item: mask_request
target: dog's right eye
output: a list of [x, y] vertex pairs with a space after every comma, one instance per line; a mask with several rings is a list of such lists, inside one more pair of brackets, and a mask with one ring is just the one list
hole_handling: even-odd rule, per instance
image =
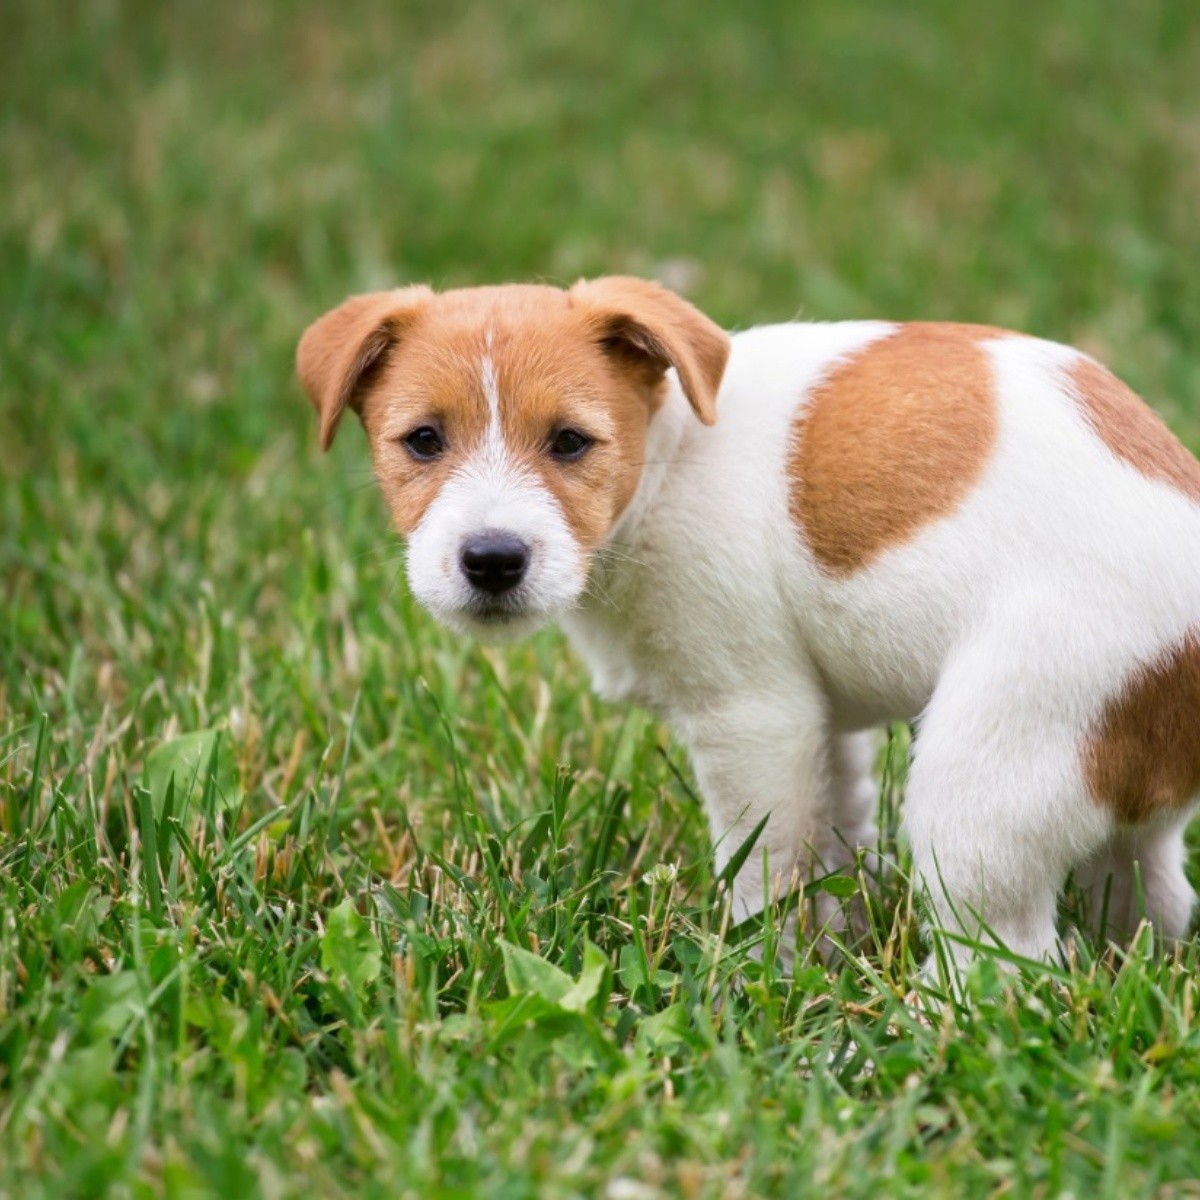
[[404, 445], [413, 457], [422, 461], [428, 461], [436, 458], [442, 454], [445, 448], [442, 438], [438, 431], [432, 426], [422, 426], [405, 436], [402, 440]]

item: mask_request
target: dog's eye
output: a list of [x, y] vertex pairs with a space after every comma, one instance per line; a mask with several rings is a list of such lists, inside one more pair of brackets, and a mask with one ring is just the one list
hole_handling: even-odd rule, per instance
[[573, 429], [563, 429], [554, 436], [550, 446], [550, 452], [552, 456], [560, 460], [569, 461], [580, 458], [593, 445], [593, 439]]
[[431, 426], [421, 426], [402, 439], [403, 443], [414, 458], [423, 461], [435, 459], [444, 451], [445, 447], [441, 436], [437, 430]]

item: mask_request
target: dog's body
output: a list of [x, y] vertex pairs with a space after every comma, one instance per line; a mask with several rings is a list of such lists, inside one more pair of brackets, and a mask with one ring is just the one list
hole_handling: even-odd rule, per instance
[[[904, 811], [915, 862], [944, 926], [979, 937], [980, 921], [1014, 951], [1038, 958], [1054, 952], [1056, 896], [1073, 869], [1111, 929], [1128, 932], [1143, 909], [1169, 937], [1187, 931], [1194, 896], [1184, 876], [1182, 832], [1200, 784], [1200, 468], [1145, 406], [1093, 360], [1062, 346], [979, 326], [868, 323], [778, 325], [725, 337], [683, 301], [640, 281], [604, 280], [574, 289], [482, 289], [440, 297], [403, 291], [348, 321], [349, 302], [306, 334], [299, 365], [328, 437], [346, 403], [360, 408], [399, 528], [410, 537], [410, 581], [432, 610], [459, 627], [558, 616], [604, 695], [655, 709], [687, 743], [722, 856], [733, 852], [765, 816], [762, 842], [773, 874], [838, 869], [874, 837], [868, 728], [888, 719], [921, 719]], [[437, 428], [440, 450], [413, 480], [389, 447]], [[762, 866], [753, 854], [734, 887], [740, 915], [762, 907]], [[575, 457], [557, 453], [587, 421], [603, 430]], [[544, 445], [516, 422], [542, 411]], [[361, 347], [385, 317], [392, 323], [371, 357]], [[573, 473], [592, 455], [596, 474], [585, 489]], [[447, 436], [454, 405], [474, 416]], [[480, 596], [521, 596], [509, 611]], [[429, 494], [409, 500], [423, 477]]]

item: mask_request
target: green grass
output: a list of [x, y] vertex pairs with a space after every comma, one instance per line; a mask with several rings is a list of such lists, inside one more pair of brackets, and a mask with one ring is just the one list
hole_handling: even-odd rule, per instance
[[[869, 939], [827, 966], [805, 960], [789, 982], [751, 956], [762, 929], [729, 930], [683, 756], [648, 718], [599, 705], [556, 633], [501, 653], [453, 640], [412, 606], [357, 429], [323, 461], [290, 361], [304, 324], [350, 291], [418, 279], [442, 285], [615, 271], [667, 274], [729, 326], [793, 316], [951, 317], [1012, 325], [1095, 349], [1156, 404], [1190, 445], [1200, 446], [1199, 18], [1192, 2], [817, 4], [575, 3], [222, 3], [6, 5], [0, 20], [0, 1190], [11, 1197], [125, 1196], [652, 1197], [974, 1195], [1127, 1197], [1200, 1193], [1200, 1048], [1194, 943], [1161, 960], [1143, 944], [1125, 960], [1085, 947], [1073, 967], [1016, 982], [988, 960], [972, 974], [968, 1004], [908, 1005], [921, 950], [902, 875], [883, 886]], [[889, 840], [902, 796], [907, 734], [895, 729], [880, 766]]]

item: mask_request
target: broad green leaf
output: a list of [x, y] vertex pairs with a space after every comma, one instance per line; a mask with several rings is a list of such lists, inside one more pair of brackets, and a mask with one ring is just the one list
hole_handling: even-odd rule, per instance
[[626, 943], [621, 949], [619, 956], [619, 965], [618, 972], [622, 983], [630, 993], [634, 993], [638, 987], [650, 987], [649, 974], [640, 954], [632, 943]]
[[203, 730], [185, 734], [160, 744], [147, 755], [144, 770], [146, 788], [150, 791], [155, 819], [161, 818], [170, 780], [174, 778], [173, 814], [182, 818], [190, 804], [197, 802], [204, 793], [215, 754], [214, 784], [218, 807], [225, 808], [235, 807], [241, 798], [233, 756], [221, 742], [221, 733], [217, 730]]
[[77, 1114], [86, 1104], [99, 1100], [107, 1095], [114, 1099], [120, 1094], [119, 1072], [114, 1071], [113, 1046], [103, 1039], [87, 1045], [72, 1046], [66, 1053], [61, 1064], [50, 1076], [50, 1093], [63, 1109]]
[[382, 950], [379, 942], [364, 919], [357, 911], [351, 899], [346, 898], [327, 915], [325, 932], [321, 940], [321, 966], [336, 982], [347, 985], [354, 995], [361, 998], [367, 984], [379, 976], [382, 968]]
[[852, 876], [841, 874], [832, 874], [818, 881], [816, 885], [821, 891], [838, 898], [847, 898], [855, 894], [858, 889], [858, 883]]
[[658, 1013], [644, 1019], [639, 1023], [636, 1035], [636, 1043], [639, 1049], [648, 1054], [659, 1054], [668, 1053], [686, 1041], [688, 1029], [688, 1015], [686, 1007], [682, 1002], [677, 1002]]
[[619, 958], [619, 975], [622, 983], [631, 994], [639, 987], [644, 987], [661, 990], [670, 988], [677, 980], [677, 974], [664, 970], [649, 970], [634, 944], [628, 943], [622, 947]]
[[605, 954], [589, 941], [585, 943], [583, 963], [579, 977], [562, 996], [559, 1002], [562, 1008], [574, 1012], [584, 1012], [590, 1007], [600, 991], [608, 964]]
[[135, 971], [121, 971], [114, 974], [95, 977], [89, 983], [80, 1007], [83, 1026], [96, 1035], [116, 1037], [124, 1033], [131, 1023], [140, 1018], [144, 1009], [141, 985]]
[[558, 1006], [575, 985], [570, 975], [529, 951], [502, 940], [500, 946], [504, 964], [505, 977], [510, 993], [514, 996], [525, 994], [536, 995]]
[[498, 1049], [523, 1030], [533, 1025], [542, 1025], [549, 1022], [576, 1021], [582, 1019], [576, 1014], [568, 1014], [558, 1005], [533, 992], [523, 992], [485, 1005], [484, 1010], [489, 1022], [489, 1036], [493, 1049]]

